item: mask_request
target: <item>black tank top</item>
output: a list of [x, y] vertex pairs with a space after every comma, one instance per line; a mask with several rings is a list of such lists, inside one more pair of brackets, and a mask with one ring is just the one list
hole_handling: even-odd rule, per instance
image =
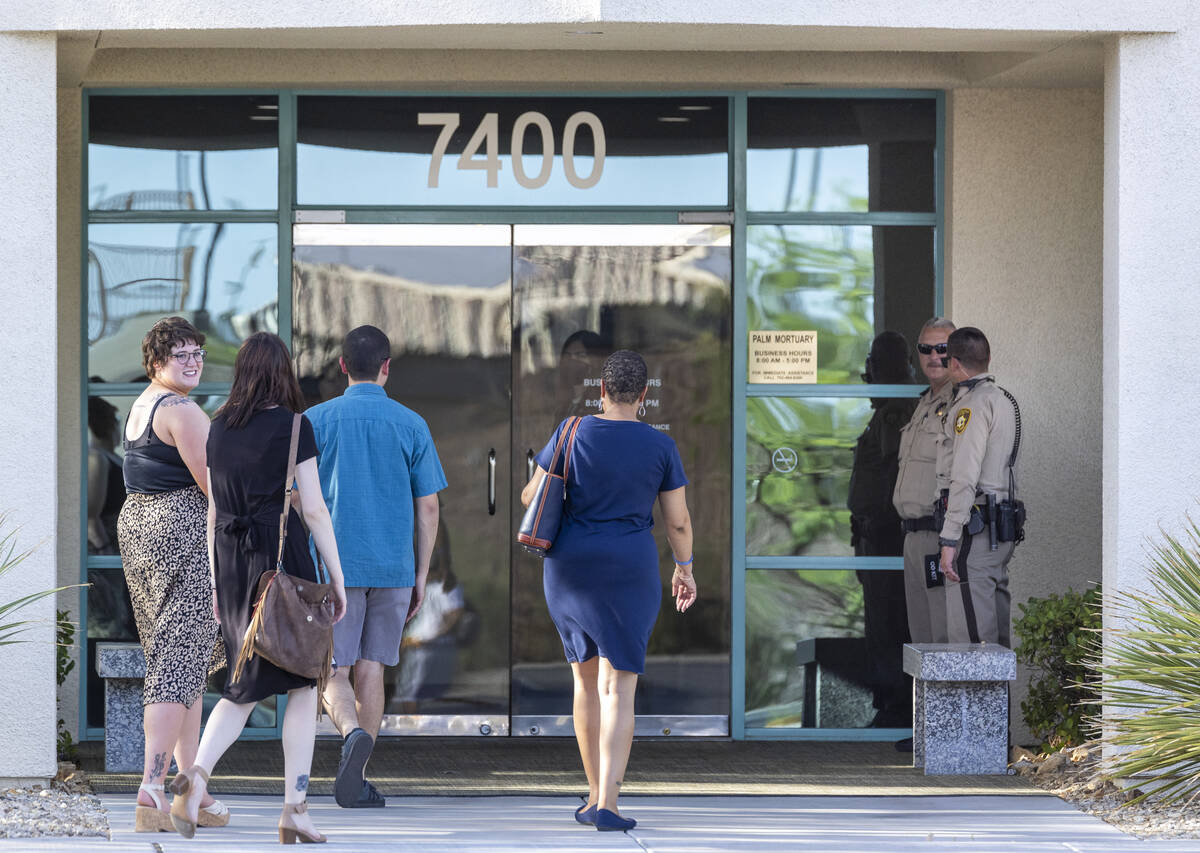
[[153, 405], [143, 434], [132, 441], [126, 438], [127, 431], [122, 432], [124, 455], [123, 471], [126, 490], [133, 493], [146, 494], [164, 493], [197, 485], [176, 447], [161, 442], [153, 429], [154, 415], [159, 405], [166, 399], [175, 395], [168, 394], [159, 398]]

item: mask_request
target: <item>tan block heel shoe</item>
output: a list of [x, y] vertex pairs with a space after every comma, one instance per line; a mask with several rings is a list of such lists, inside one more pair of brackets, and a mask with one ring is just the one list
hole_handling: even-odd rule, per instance
[[279, 819], [279, 839], [281, 844], [310, 843], [323, 843], [327, 842], [327, 837], [318, 832], [312, 835], [297, 826], [293, 818], [293, 814], [302, 814], [307, 812], [307, 805], [305, 801], [297, 804], [285, 803]]
[[178, 773], [171, 782], [170, 789], [175, 796], [170, 809], [170, 819], [176, 831], [182, 836], [189, 839], [194, 836], [198, 818], [191, 817], [188, 811], [189, 794], [196, 790], [196, 779], [202, 779], [206, 786], [209, 779], [207, 772], [201, 767], [195, 766]]

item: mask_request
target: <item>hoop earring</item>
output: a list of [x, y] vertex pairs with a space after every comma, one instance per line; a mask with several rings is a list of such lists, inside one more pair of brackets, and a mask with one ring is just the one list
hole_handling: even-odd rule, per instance
[[646, 409], [644, 401], [642, 401], [639, 406], [638, 415], [640, 417], [644, 417], [646, 413]]

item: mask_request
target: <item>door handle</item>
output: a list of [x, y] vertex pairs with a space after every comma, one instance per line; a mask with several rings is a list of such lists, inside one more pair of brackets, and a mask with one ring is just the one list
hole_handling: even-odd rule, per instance
[[532, 480], [535, 469], [535, 456], [532, 449], [527, 449], [527, 475], [526, 482]]
[[489, 515], [495, 515], [496, 509], [496, 454], [494, 448], [489, 450], [488, 459], [488, 511]]

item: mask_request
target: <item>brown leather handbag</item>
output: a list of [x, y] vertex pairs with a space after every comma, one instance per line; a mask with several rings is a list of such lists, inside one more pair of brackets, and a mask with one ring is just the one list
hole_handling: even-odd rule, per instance
[[[263, 573], [259, 581], [252, 619], [247, 628], [231, 679], [236, 683], [242, 675], [245, 665], [257, 654], [284, 670], [304, 678], [316, 679], [319, 692], [323, 690], [332, 670], [334, 598], [332, 584], [314, 582], [289, 574], [284, 567], [283, 558], [295, 471], [301, 414], [295, 414], [293, 422], [283, 508], [280, 519], [279, 545], [276, 568]], [[321, 562], [318, 555], [318, 579], [321, 575]]]

